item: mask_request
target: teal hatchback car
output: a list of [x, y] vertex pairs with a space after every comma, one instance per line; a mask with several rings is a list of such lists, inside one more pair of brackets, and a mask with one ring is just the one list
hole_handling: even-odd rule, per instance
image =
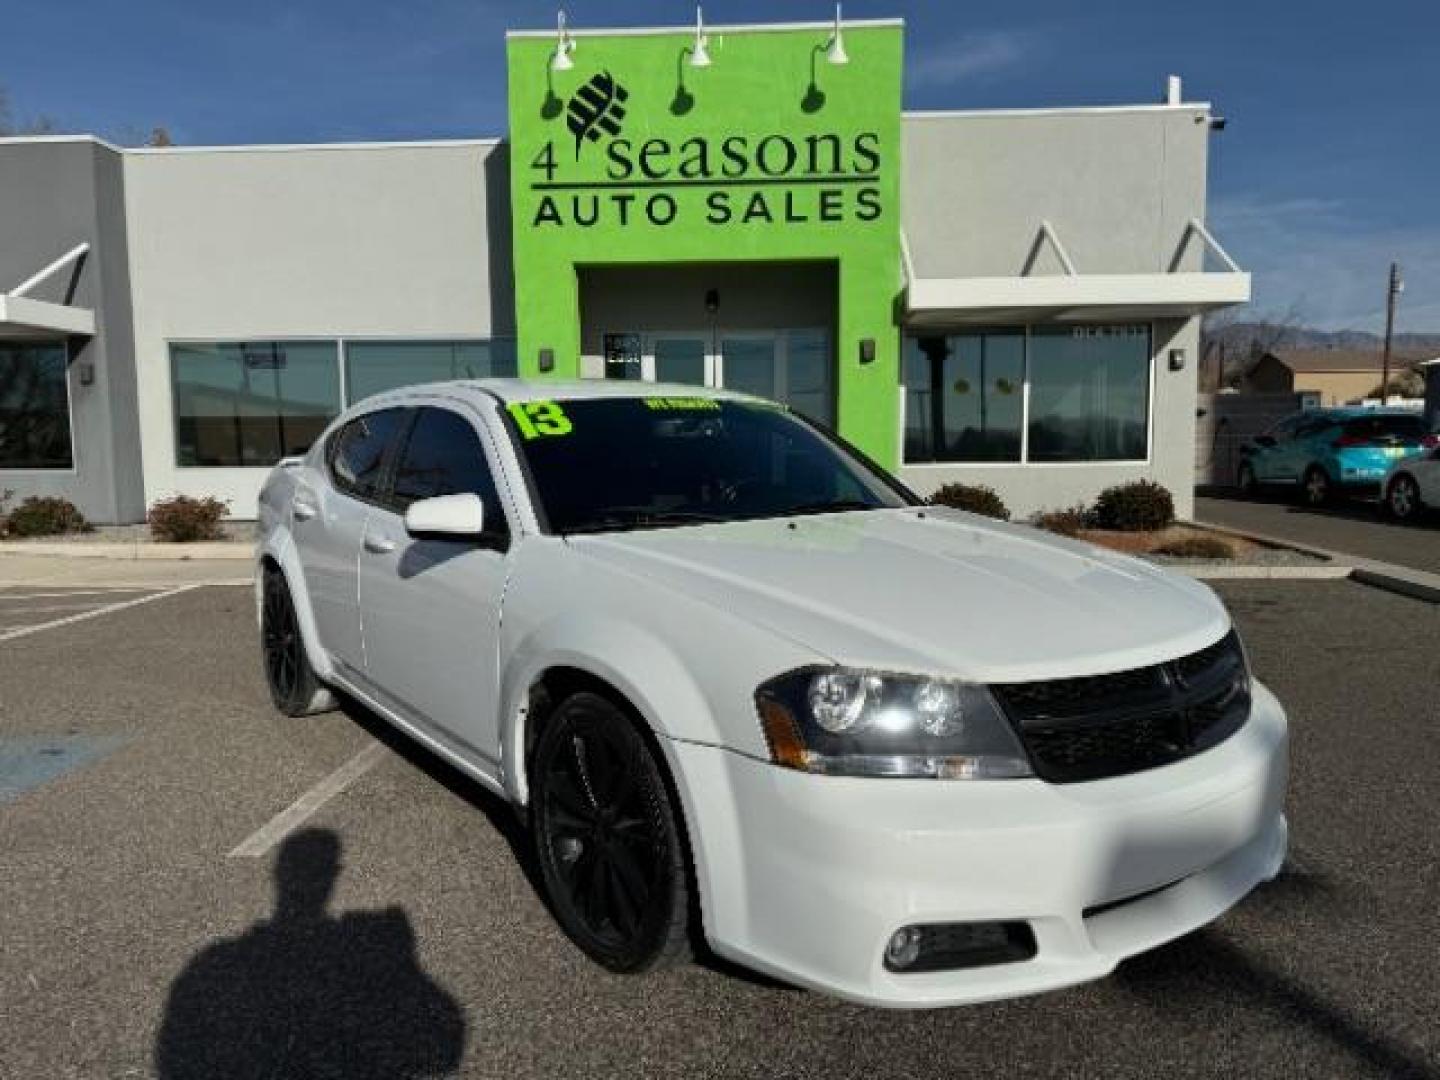
[[1236, 481], [1244, 492], [1256, 493], [1265, 487], [1282, 485], [1294, 489], [1305, 504], [1322, 505], [1338, 494], [1375, 495], [1389, 470], [1397, 461], [1440, 445], [1440, 438], [1430, 432], [1420, 414], [1408, 411], [1356, 407], [1312, 409], [1286, 418], [1242, 448]]

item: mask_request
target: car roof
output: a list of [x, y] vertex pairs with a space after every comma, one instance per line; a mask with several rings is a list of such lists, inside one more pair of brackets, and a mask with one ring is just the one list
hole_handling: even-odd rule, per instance
[[1420, 413], [1415, 410], [1389, 407], [1335, 406], [1305, 410], [1295, 415], [1302, 418], [1309, 416], [1320, 415], [1331, 419], [1344, 420], [1377, 416], [1411, 416], [1420, 417]]
[[546, 400], [564, 401], [677, 397], [743, 401], [759, 400], [752, 396], [731, 390], [680, 384], [656, 383], [633, 380], [577, 379], [573, 380], [504, 378], [486, 378], [417, 384], [377, 394], [363, 401], [368, 408], [403, 402], [418, 396], [483, 397], [497, 398], [503, 403]]

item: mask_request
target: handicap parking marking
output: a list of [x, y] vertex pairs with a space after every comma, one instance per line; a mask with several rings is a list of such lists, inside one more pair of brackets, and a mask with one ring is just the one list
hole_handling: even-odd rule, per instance
[[[83, 621], [177, 595], [205, 587], [205, 583], [192, 583], [107, 603], [58, 618], [32, 624], [18, 626], [11, 629], [0, 629], [0, 645], [29, 635], [74, 624]], [[12, 616], [24, 613], [15, 611]]]
[[92, 736], [68, 734], [64, 735], [37, 735], [0, 738], [0, 805], [12, 800], [26, 792], [50, 782], [77, 768], [97, 761], [120, 747], [127, 740], [122, 736]]

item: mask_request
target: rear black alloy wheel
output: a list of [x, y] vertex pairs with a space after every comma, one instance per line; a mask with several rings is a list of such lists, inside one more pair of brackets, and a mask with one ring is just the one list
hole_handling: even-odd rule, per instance
[[663, 775], [652, 750], [629, 716], [605, 697], [581, 691], [563, 701], [544, 729], [532, 763], [532, 831], [542, 876], [553, 913], [567, 934], [591, 957], [614, 972], [633, 973], [669, 965], [683, 959], [688, 947], [688, 882], [680, 832]]
[[1393, 480], [1386, 494], [1385, 504], [1391, 515], [1399, 521], [1409, 521], [1417, 517], [1422, 507], [1419, 489], [1414, 479], [1407, 475], [1402, 474]]
[[330, 707], [329, 695], [311, 666], [305, 649], [297, 615], [284, 575], [272, 568], [264, 572], [261, 629], [264, 666], [268, 687], [275, 707], [284, 714], [299, 717]]
[[1305, 503], [1310, 506], [1322, 506], [1329, 502], [1331, 494], [1331, 487], [1329, 477], [1322, 468], [1313, 466], [1305, 473], [1302, 483], [1302, 497]]

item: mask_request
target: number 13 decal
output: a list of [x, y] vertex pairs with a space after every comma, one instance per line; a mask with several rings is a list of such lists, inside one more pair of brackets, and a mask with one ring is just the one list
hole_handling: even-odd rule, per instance
[[544, 436], [562, 436], [572, 432], [572, 424], [559, 405], [552, 401], [535, 401], [531, 402], [513, 402], [508, 405], [508, 410], [523, 437], [528, 440]]

